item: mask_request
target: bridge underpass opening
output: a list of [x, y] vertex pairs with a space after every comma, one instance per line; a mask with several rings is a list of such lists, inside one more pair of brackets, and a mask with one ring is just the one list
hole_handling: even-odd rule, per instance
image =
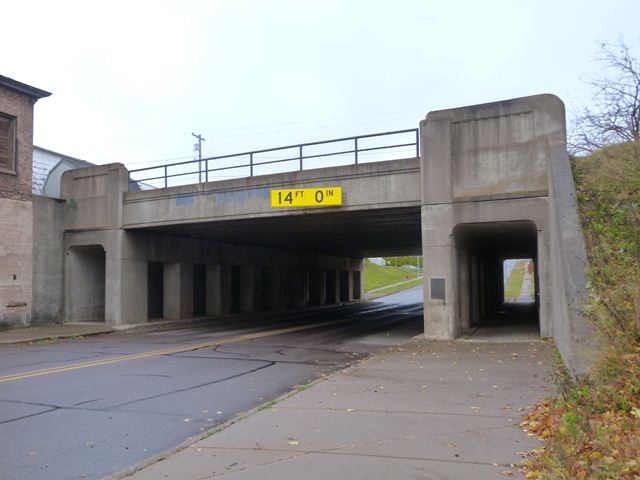
[[[223, 247], [224, 254], [212, 264], [192, 257], [187, 263], [193, 266], [193, 282], [192, 287], [193, 315], [198, 316], [204, 308], [207, 315], [238, 313], [329, 305], [361, 300], [364, 286], [362, 259], [377, 256], [397, 256], [420, 255], [422, 250], [420, 206], [350, 211], [328, 209], [312, 211], [304, 215], [293, 214], [220, 221], [157, 226], [135, 230], [158, 234], [158, 245], [164, 245], [165, 238], [218, 242], [241, 248]], [[149, 262], [149, 276], [159, 280], [148, 281], [149, 295], [149, 316], [170, 299], [162, 298], [162, 271], [151, 273], [156, 262]], [[210, 277], [212, 267], [220, 269], [222, 273], [216, 277]], [[253, 253], [239, 254], [242, 248], [258, 248]], [[211, 297], [210, 290], [221, 296], [217, 301]], [[173, 293], [164, 288], [164, 297]], [[326, 257], [334, 257], [333, 261], [327, 262]], [[210, 305], [221, 305], [217, 309]]]
[[537, 268], [538, 261], [537, 228], [532, 221], [509, 221], [505, 222], [461, 224], [455, 227], [453, 235], [457, 267], [459, 299], [455, 309], [463, 331], [483, 327], [511, 327], [539, 333], [539, 294]]
[[105, 322], [105, 292], [106, 284], [105, 280], [106, 262], [105, 249], [100, 245], [90, 245], [88, 246], [76, 246], [69, 249], [67, 259], [67, 291], [66, 318], [72, 321]]

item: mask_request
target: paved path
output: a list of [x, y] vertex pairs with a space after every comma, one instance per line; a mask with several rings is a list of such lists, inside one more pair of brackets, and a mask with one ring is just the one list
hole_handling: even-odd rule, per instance
[[523, 478], [513, 465], [521, 461], [520, 453], [540, 446], [537, 441], [520, 431], [517, 425], [527, 406], [548, 395], [546, 375], [551, 356], [550, 346], [539, 341], [524, 343], [438, 343], [415, 339], [404, 345], [391, 349], [246, 418], [133, 475], [134, 480], [170, 479], [199, 480], [220, 478], [269, 480], [346, 478], [371, 480], [397, 478], [445, 480]]
[[422, 280], [423, 276], [419, 276], [408, 280], [404, 280], [404, 281], [393, 284], [387, 285], [373, 289], [368, 291], [368, 293], [373, 293], [377, 292], [391, 288], [398, 286], [404, 285], [408, 283], [414, 282], [418, 280]]
[[532, 293], [533, 289], [533, 275], [528, 270], [525, 265], [524, 274], [520, 294], [516, 302], [529, 303], [535, 301], [534, 297]]

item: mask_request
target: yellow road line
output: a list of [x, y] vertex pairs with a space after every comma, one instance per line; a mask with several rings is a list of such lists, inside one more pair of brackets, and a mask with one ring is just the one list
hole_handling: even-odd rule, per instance
[[112, 364], [125, 361], [185, 352], [214, 346], [250, 340], [300, 331], [347, 322], [352, 319], [341, 319], [331, 321], [307, 325], [279, 329], [227, 338], [212, 340], [208, 342], [145, 352], [134, 354], [125, 355], [113, 358], [89, 361], [63, 366], [19, 373], [4, 376], [0, 376], [0, 383], [34, 377], [47, 375], [86, 368], [94, 367]]

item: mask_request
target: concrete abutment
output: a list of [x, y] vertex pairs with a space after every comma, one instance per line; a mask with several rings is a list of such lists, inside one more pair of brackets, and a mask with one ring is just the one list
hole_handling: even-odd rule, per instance
[[422, 229], [423, 255], [425, 259], [424, 312], [425, 334], [427, 338], [448, 340], [458, 337], [464, 329], [481, 324], [504, 305], [501, 264], [505, 258], [529, 258], [535, 261], [536, 311], [540, 336], [553, 338], [566, 364], [576, 373], [584, 373], [593, 362], [594, 333], [580, 309], [585, 293], [586, 250], [577, 214], [577, 203], [567, 155], [564, 105], [556, 96], [538, 95], [511, 100], [429, 113], [421, 123]]

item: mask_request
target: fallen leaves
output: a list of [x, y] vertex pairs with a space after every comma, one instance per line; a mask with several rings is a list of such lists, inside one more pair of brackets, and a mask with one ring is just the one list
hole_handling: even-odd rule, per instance
[[634, 480], [640, 478], [640, 393], [640, 346], [637, 355], [629, 366], [625, 375], [596, 383], [592, 380], [584, 379], [571, 383], [563, 394], [538, 403], [520, 424], [523, 430], [544, 440], [545, 448], [534, 451], [525, 462], [526, 478], [535, 479], [570, 478], [580, 480], [595, 478], [626, 480]]

